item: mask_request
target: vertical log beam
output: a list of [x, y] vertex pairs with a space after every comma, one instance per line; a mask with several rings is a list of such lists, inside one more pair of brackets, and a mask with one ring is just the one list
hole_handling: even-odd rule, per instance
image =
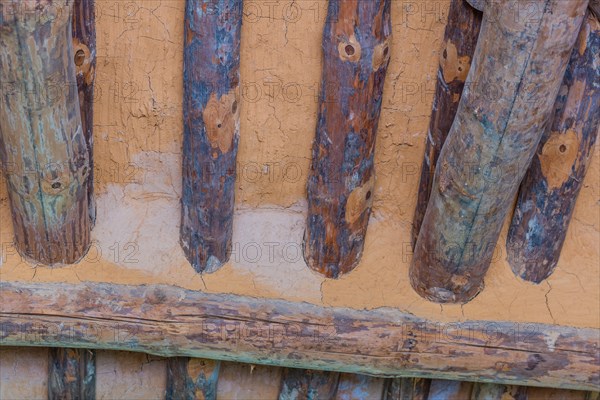
[[339, 380], [340, 374], [336, 372], [285, 368], [282, 377], [282, 383], [279, 396], [279, 400], [306, 400], [329, 399], [334, 399]]
[[[82, 128], [87, 145], [90, 163], [93, 167], [93, 118], [94, 86], [96, 62], [96, 41], [95, 18], [95, 0], [73, 0], [73, 12], [72, 27], [74, 58], [81, 116]], [[95, 223], [96, 213], [94, 194], [94, 179], [93, 168], [91, 168], [88, 177], [88, 203], [90, 220], [92, 225]]]
[[167, 360], [167, 377], [166, 400], [192, 400], [196, 399], [211, 400], [216, 400], [217, 388], [221, 363], [220, 361], [185, 357], [174, 357]]
[[390, 15], [390, 0], [330, 0], [328, 8], [328, 15], [323, 36], [323, 67], [317, 128], [312, 154], [312, 163], [307, 185], [308, 203], [308, 215], [304, 246], [304, 257], [310, 268], [330, 278], [335, 278], [352, 270], [359, 263], [362, 252], [375, 189], [374, 154], [375, 140], [381, 107], [384, 82], [390, 55], [391, 26]]
[[186, 0], [184, 38], [184, 92], [183, 185], [182, 202], [181, 245], [187, 258], [197, 272], [214, 272], [229, 259], [231, 247], [234, 206], [234, 188], [236, 173], [236, 160], [239, 136], [239, 94], [240, 38], [242, 18], [242, 2], [238, 0]]
[[521, 185], [518, 199], [507, 239], [508, 260], [515, 275], [532, 282], [539, 283], [551, 275], [556, 268], [579, 193], [582, 187], [586, 172], [590, 164], [600, 124], [600, 21], [590, 12], [584, 23], [574, 49], [555, 105], [552, 123], [544, 134], [528, 171]]
[[81, 123], [77, 90], [74, 84], [76, 80], [71, 31], [71, 0], [27, 0], [3, 4], [3, 18], [0, 24], [0, 81], [5, 85], [0, 103], [0, 158], [5, 166], [15, 237], [16, 246], [22, 254], [44, 264], [67, 264], [77, 262], [88, 250], [90, 239], [90, 220], [88, 216], [88, 190], [90, 167], [88, 149]]
[[471, 6], [464, 0], [453, 0], [450, 5], [443, 43], [440, 53], [440, 59], [437, 82], [428, 133], [426, 140], [424, 158], [422, 163], [417, 202], [412, 225], [412, 244], [414, 248], [427, 206], [431, 191], [435, 169], [440, 152], [454, 120], [467, 76], [469, 72], [481, 25], [482, 14]]
[[517, 386], [497, 384], [487, 383], [478, 383], [474, 385], [470, 400], [528, 400], [528, 388], [524, 386]]
[[385, 390], [383, 400], [428, 400], [431, 382], [431, 379], [421, 378], [392, 378], [394, 379], [389, 379]]
[[92, 350], [82, 349], [49, 348], [48, 398], [51, 400], [90, 400], [95, 399], [96, 387], [95, 352]]
[[472, 382], [456, 381], [436, 379], [432, 379], [429, 392], [427, 399], [430, 400], [461, 400], [470, 399], [474, 385]]
[[531, 3], [538, 9], [536, 15], [524, 16], [515, 0], [501, 0], [487, 3], [477, 47], [456, 117], [438, 161], [431, 196], [417, 242], [410, 270], [411, 285], [422, 297], [437, 302], [466, 303], [480, 292], [504, 220], [549, 119], [574, 44], [588, 4], [588, 0], [536, 0]]
[[376, 399], [382, 399], [385, 381], [383, 378], [377, 378], [366, 375], [347, 373], [342, 373], [340, 376], [336, 391], [335, 400], [353, 400]]

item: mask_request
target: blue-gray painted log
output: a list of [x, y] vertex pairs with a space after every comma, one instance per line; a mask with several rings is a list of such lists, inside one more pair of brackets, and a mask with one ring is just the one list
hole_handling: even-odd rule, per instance
[[384, 82], [390, 57], [390, 37], [392, 32], [390, 16], [391, 0], [376, 0], [354, 1], [330, 0], [328, 9], [327, 19], [323, 35], [323, 65], [317, 126], [307, 187], [308, 205], [308, 215], [304, 241], [304, 257], [309, 267], [329, 278], [335, 278], [354, 269], [358, 264], [362, 254], [375, 188], [374, 153], [376, 135], [381, 107]]
[[436, 88], [421, 170], [417, 201], [412, 226], [412, 244], [414, 248], [425, 213], [429, 199], [438, 158], [456, 114], [466, 79], [469, 72], [481, 26], [482, 14], [472, 7], [464, 0], [453, 0], [449, 8], [447, 24], [445, 29], [443, 45], [441, 49]]
[[184, 84], [183, 111], [184, 115], [182, 212], [180, 241], [186, 257], [197, 272], [204, 273], [214, 272], [229, 259], [231, 247], [234, 206], [234, 188], [236, 176], [236, 160], [239, 136], [239, 115], [240, 109], [239, 94], [240, 40], [242, 17], [242, 2], [238, 0], [186, 0], [184, 42]]
[[0, 158], [7, 181], [16, 246], [22, 255], [40, 263], [49, 265], [74, 263], [83, 257], [89, 247], [91, 225], [88, 211], [89, 175], [91, 171], [88, 148], [81, 124], [71, 29], [72, 2], [68, 0], [28, 0], [19, 2], [4, 3], [0, 23], [0, 81], [3, 85], [0, 103]]
[[340, 377], [339, 372], [310, 370], [287, 368], [283, 370], [281, 386], [279, 396], [279, 400], [319, 400], [334, 399]]
[[49, 348], [48, 399], [49, 400], [94, 400], [96, 397], [96, 372], [95, 351], [88, 349], [81, 349]]
[[586, 172], [590, 164], [600, 125], [600, 22], [591, 12], [583, 25], [577, 42], [575, 46], [555, 105], [552, 123], [545, 132], [529, 169], [521, 185], [506, 244], [509, 263], [514, 273], [525, 280], [538, 283], [549, 277], [556, 268], [580, 191], [583, 186]]
[[588, 5], [588, 0], [536, 0], [532, 2], [538, 12], [525, 18], [520, 13], [516, 0], [501, 0], [486, 3], [481, 31], [471, 67], [455, 119], [438, 161], [431, 195], [415, 248], [410, 270], [411, 285], [423, 298], [440, 303], [464, 303], [476, 296], [483, 288], [485, 275], [491, 262], [502, 225], [511, 207], [521, 181], [526, 172], [550, 117], [568, 62]]

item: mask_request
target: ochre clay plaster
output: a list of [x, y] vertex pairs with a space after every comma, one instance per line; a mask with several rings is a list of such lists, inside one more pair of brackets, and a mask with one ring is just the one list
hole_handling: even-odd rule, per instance
[[315, 128], [321, 65], [321, 36], [328, 3], [320, 0], [296, 2], [245, 1], [242, 47], [240, 109], [241, 121], [233, 253], [231, 261], [213, 275], [197, 275], [185, 259], [178, 243], [180, 214], [182, 122], [182, 60], [184, 0], [143, 0], [124, 2], [97, 0], [97, 98], [94, 120], [94, 149], [98, 214], [91, 251], [81, 263], [56, 269], [24, 262], [10, 245], [12, 234], [5, 184], [0, 185], [0, 237], [3, 245], [0, 263], [1, 281], [68, 282], [93, 281], [126, 284], [164, 283], [214, 293], [228, 293], [365, 309], [392, 307], [438, 321], [470, 320], [475, 319], [549, 323], [582, 327], [600, 327], [600, 161], [597, 150], [585, 181], [556, 272], [540, 286], [525, 282], [511, 274], [505, 251], [506, 226], [501, 236], [493, 263], [485, 280], [485, 289], [469, 304], [441, 306], [421, 299], [411, 288], [408, 279], [411, 221], [415, 205], [418, 179], [438, 68], [448, 2], [418, 2], [408, 11], [400, 1], [392, 1], [393, 35], [376, 150], [376, 180], [372, 196], [373, 210], [361, 264], [351, 273], [338, 280], [326, 280], [308, 269], [300, 255], [306, 213], [305, 186]]

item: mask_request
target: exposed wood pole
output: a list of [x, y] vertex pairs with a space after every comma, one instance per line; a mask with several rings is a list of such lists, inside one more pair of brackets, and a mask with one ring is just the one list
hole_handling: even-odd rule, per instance
[[502, 384], [487, 383], [481, 384], [479, 383], [474, 385], [471, 396], [471, 400], [528, 400], [528, 387], [524, 386], [500, 385]]
[[422, 378], [396, 378], [388, 380], [384, 394], [383, 400], [428, 400], [431, 382], [431, 379]]
[[578, 40], [574, 48], [554, 109], [552, 123], [545, 132], [535, 154], [531, 165], [521, 185], [518, 199], [507, 239], [508, 260], [514, 273], [526, 280], [539, 283], [551, 275], [556, 268], [578, 196], [591, 160], [600, 125], [600, 21], [590, 12], [583, 25]]
[[548, 121], [574, 44], [587, 8], [588, 0], [536, 0], [532, 2], [538, 12], [533, 16], [523, 17], [515, 0], [501, 0], [486, 3], [483, 22], [476, 50], [456, 117], [438, 161], [431, 196], [417, 242], [410, 270], [411, 285], [420, 295], [432, 301], [462, 303], [469, 301], [482, 290], [484, 276], [489, 267], [502, 225]]
[[600, 341], [599, 330], [532, 323], [516, 323], [479, 320], [450, 323], [442, 323], [417, 317], [393, 309], [357, 310], [335, 307], [321, 307], [304, 303], [213, 294], [161, 285], [133, 286], [97, 283], [48, 283], [41, 285], [33, 283], [0, 281], [0, 346], [60, 346], [135, 351], [164, 356], [183, 356], [231, 360], [298, 368], [321, 369], [392, 377], [417, 376], [514, 384], [597, 390], [600, 384], [598, 369]]
[[385, 379], [366, 375], [347, 373], [341, 373], [336, 390], [335, 400], [351, 400], [374, 399], [381, 400], [383, 395]]
[[183, 184], [182, 203], [181, 244], [187, 258], [197, 272], [213, 273], [229, 259], [231, 246], [234, 205], [234, 187], [236, 175], [236, 159], [239, 136], [239, 112], [240, 108], [239, 93], [240, 40], [242, 17], [242, 2], [238, 0], [186, 0], [184, 36], [184, 93]]
[[[93, 167], [93, 118], [94, 86], [96, 63], [96, 40], [95, 17], [95, 0], [73, 0], [73, 13], [72, 26], [74, 57], [81, 115], [82, 129], [86, 140], [90, 163]], [[90, 219], [93, 226], [95, 222], [96, 212], [94, 194], [94, 171], [91, 167], [88, 176], [88, 202]]]
[[71, 31], [71, 0], [27, 1], [4, 3], [3, 17], [0, 23], [0, 81], [11, 89], [4, 89], [0, 103], [0, 158], [5, 165], [16, 245], [20, 253], [43, 264], [67, 264], [77, 262], [88, 250], [90, 239], [90, 220], [88, 212], [88, 190], [91, 168], [87, 144], [81, 124]]
[[282, 378], [282, 382], [279, 396], [279, 400], [306, 400], [329, 399], [334, 399], [340, 376], [340, 374], [336, 372], [309, 370], [287, 368], [283, 370]]
[[451, 380], [432, 379], [427, 400], [461, 400], [470, 399], [474, 384], [470, 382]]
[[95, 351], [86, 349], [77, 349], [49, 348], [48, 396], [49, 400], [95, 400], [96, 388]]
[[182, 357], [175, 357], [167, 359], [167, 377], [166, 400], [192, 400], [196, 399], [215, 400], [217, 397], [217, 388], [221, 363], [220, 361], [196, 358]]
[[469, 72], [481, 25], [482, 14], [471, 6], [464, 0], [453, 0], [450, 5], [440, 58], [437, 81], [428, 133], [426, 140], [424, 158], [422, 163], [417, 202], [412, 227], [412, 245], [415, 245], [427, 206], [429, 200], [435, 169], [440, 152], [453, 123], [462, 93], [465, 81]]
[[304, 257], [310, 268], [330, 278], [336, 278], [356, 267], [361, 257], [375, 190], [374, 147], [381, 106], [384, 82], [390, 57], [391, 24], [390, 17], [390, 0], [330, 0], [326, 24], [323, 35], [323, 66], [318, 120], [307, 187], [308, 201], [308, 215], [304, 246]]

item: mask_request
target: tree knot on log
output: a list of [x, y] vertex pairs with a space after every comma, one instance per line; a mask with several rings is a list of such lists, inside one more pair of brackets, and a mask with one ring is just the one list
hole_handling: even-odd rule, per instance
[[360, 44], [357, 40], [354, 34], [345, 40], [341, 40], [338, 45], [339, 56], [342, 61], [358, 62], [361, 59], [362, 49]]
[[[206, 128], [207, 136], [213, 149], [219, 149], [222, 154], [229, 152], [233, 146], [234, 139], [239, 133], [239, 109], [237, 97], [233, 89], [218, 99], [216, 94], [212, 93], [203, 112], [203, 117]], [[219, 153], [213, 152], [213, 158], [217, 158]]]
[[450, 83], [457, 79], [461, 82], [465, 82], [469, 72], [471, 63], [471, 59], [469, 55], [459, 56], [457, 46], [449, 40], [446, 40], [440, 52], [440, 66], [445, 83]]

